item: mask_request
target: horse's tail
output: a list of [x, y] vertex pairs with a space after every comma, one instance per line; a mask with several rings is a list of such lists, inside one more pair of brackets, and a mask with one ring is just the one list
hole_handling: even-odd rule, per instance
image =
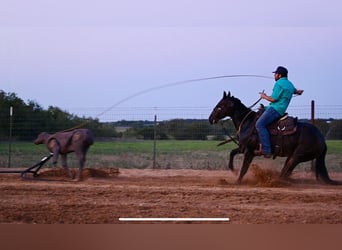
[[316, 160], [316, 167], [315, 165], [316, 176], [317, 180], [319, 177], [324, 183], [332, 185], [342, 185], [342, 182], [330, 179], [325, 163], [325, 157], [327, 152], [327, 148], [326, 144], [324, 150], [321, 154]]

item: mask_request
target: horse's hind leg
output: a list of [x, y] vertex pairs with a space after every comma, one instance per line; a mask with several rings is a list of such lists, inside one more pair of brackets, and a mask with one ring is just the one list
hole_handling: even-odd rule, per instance
[[280, 178], [283, 179], [284, 179], [290, 176], [292, 172], [289, 172], [289, 162], [292, 157], [293, 156], [291, 156], [287, 158], [282, 169], [281, 168]]
[[285, 179], [289, 177], [292, 173], [295, 167], [301, 162], [300, 157], [293, 155], [287, 158], [283, 167], [281, 171], [280, 177], [281, 179]]

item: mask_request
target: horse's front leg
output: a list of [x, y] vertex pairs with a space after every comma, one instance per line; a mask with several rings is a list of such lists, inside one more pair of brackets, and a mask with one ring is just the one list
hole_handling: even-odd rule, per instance
[[232, 150], [231, 151], [230, 153], [228, 165], [226, 169], [229, 170], [229, 169], [233, 171], [234, 171], [234, 166], [233, 164], [235, 155], [241, 153], [240, 150], [240, 148], [236, 148]]
[[244, 176], [247, 172], [250, 165], [254, 157], [254, 152], [250, 150], [246, 150], [245, 154], [244, 152], [244, 157], [243, 164], [241, 168], [239, 176], [237, 182], [239, 184], [241, 184], [242, 180]]

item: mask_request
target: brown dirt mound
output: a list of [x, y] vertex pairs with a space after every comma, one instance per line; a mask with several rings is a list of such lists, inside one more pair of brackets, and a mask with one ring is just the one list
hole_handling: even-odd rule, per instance
[[[113, 177], [119, 174], [119, 169], [113, 168], [104, 168], [100, 169], [90, 168], [84, 168], [83, 171], [82, 175], [84, 179], [89, 178], [104, 178]], [[55, 177], [66, 178], [70, 178], [66, 171], [64, 169], [60, 168], [55, 168], [53, 169], [48, 169], [41, 172], [39, 174], [40, 177]], [[76, 169], [71, 169], [71, 171], [75, 174], [76, 174], [78, 170]]]
[[251, 167], [252, 172], [254, 176], [255, 182], [256, 180], [256, 185], [262, 187], [282, 187], [291, 185], [290, 183], [280, 179], [279, 178], [280, 173], [277, 171], [270, 169], [264, 169], [260, 168], [260, 166], [256, 164], [252, 164]]

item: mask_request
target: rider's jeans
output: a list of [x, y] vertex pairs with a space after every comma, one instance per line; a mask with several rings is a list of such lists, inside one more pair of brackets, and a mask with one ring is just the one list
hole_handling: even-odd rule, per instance
[[271, 154], [271, 152], [270, 135], [268, 131], [267, 126], [274, 121], [280, 118], [281, 116], [274, 108], [270, 107], [268, 107], [259, 118], [256, 123], [256, 128], [258, 132], [259, 136], [260, 143], [262, 144], [262, 149], [264, 154]]

